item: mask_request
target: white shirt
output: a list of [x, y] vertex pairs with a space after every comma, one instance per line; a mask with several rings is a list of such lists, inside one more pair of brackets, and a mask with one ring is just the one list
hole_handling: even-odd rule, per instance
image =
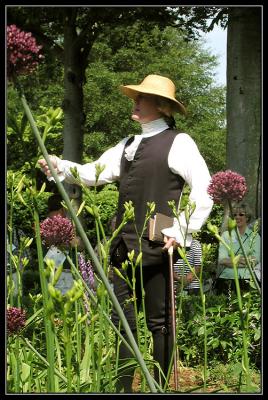
[[[175, 218], [173, 227], [165, 229], [161, 232], [166, 236], [175, 238], [176, 242], [183, 246], [186, 238], [186, 246], [190, 246], [191, 241], [191, 237], [190, 233], [197, 232], [203, 225], [210, 213], [213, 203], [207, 192], [207, 188], [211, 178], [206, 164], [198, 149], [197, 145], [189, 135], [185, 133], [180, 133], [175, 138], [169, 152], [168, 161], [168, 166], [172, 172], [181, 176], [189, 186], [191, 190], [189, 197], [190, 202], [195, 202], [196, 207], [187, 226], [184, 214], [180, 214], [179, 221]], [[123, 154], [125, 145], [129, 137], [124, 138], [115, 146], [109, 149], [102, 154], [99, 159], [93, 162], [82, 165], [66, 160], [62, 160], [55, 156], [51, 156], [57, 163], [57, 168], [59, 175], [65, 178], [66, 182], [71, 183], [77, 183], [70, 170], [71, 167], [76, 167], [81, 180], [88, 186], [95, 186], [95, 168], [96, 164], [105, 165], [105, 170], [99, 175], [98, 185], [118, 181], [120, 177], [120, 165], [122, 156], [125, 156], [131, 162], [139, 145], [143, 138], [146, 138], [158, 134], [169, 127], [163, 119], [158, 119], [142, 125], [142, 133], [139, 135], [135, 135], [134, 141], [126, 150], [125, 154]], [[184, 234], [187, 230], [187, 236]]]

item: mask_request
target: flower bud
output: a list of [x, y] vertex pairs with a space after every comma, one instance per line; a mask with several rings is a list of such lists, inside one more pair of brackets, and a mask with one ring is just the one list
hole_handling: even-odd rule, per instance
[[133, 261], [135, 253], [133, 248], [133, 250], [132, 251], [127, 253], [128, 257], [131, 263]]
[[207, 225], [208, 230], [213, 234], [216, 236], [217, 235], [219, 235], [218, 227], [216, 225], [212, 225], [211, 222], [208, 222]]
[[232, 219], [233, 218], [228, 218], [228, 231], [231, 232], [237, 225], [236, 220]]
[[139, 265], [142, 260], [142, 252], [140, 252], [136, 260], [135, 266], [136, 264], [136, 266]]

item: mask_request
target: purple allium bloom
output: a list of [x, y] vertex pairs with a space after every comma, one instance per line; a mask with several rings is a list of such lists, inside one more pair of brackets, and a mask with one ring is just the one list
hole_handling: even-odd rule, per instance
[[30, 32], [25, 32], [20, 30], [15, 24], [7, 26], [7, 76], [12, 79], [13, 74], [29, 74], [35, 70], [39, 62], [43, 57], [39, 52], [42, 47], [37, 45], [35, 39]]
[[7, 331], [9, 335], [18, 333], [25, 325], [26, 323], [25, 310], [15, 307], [8, 307], [7, 310]]
[[60, 247], [61, 246], [65, 246], [69, 245], [71, 241], [74, 237], [74, 228], [72, 222], [67, 218], [63, 217], [60, 215], [56, 215], [51, 217], [46, 218], [40, 225], [40, 232], [43, 243], [48, 247], [52, 245]]
[[79, 254], [78, 259], [79, 268], [81, 272], [82, 277], [85, 282], [89, 288], [94, 288], [95, 283], [94, 276], [93, 268], [91, 263], [90, 260], [86, 261], [82, 254]]
[[211, 181], [208, 187], [208, 193], [215, 203], [219, 204], [223, 204], [227, 201], [232, 201], [237, 202], [241, 201], [247, 192], [247, 188], [245, 178], [239, 174], [230, 170], [222, 171], [217, 173], [212, 176]]

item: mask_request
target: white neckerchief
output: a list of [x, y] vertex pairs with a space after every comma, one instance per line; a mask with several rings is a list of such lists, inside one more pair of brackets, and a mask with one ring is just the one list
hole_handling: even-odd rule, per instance
[[169, 128], [167, 124], [163, 118], [159, 119], [155, 120], [145, 124], [141, 124], [142, 129], [142, 133], [138, 135], [135, 135], [134, 139], [130, 146], [127, 147], [125, 151], [125, 156], [128, 161], [132, 161], [135, 155], [137, 149], [142, 139], [145, 138], [153, 136]]

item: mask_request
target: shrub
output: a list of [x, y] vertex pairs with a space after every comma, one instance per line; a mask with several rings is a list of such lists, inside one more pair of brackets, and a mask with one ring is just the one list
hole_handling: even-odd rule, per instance
[[[207, 335], [208, 359], [212, 361], [218, 361], [222, 363], [232, 363], [239, 362], [241, 358], [242, 344], [242, 338], [239, 311], [236, 298], [229, 300], [225, 294], [220, 295], [206, 295]], [[181, 359], [192, 365], [203, 364], [204, 350], [203, 335], [204, 331], [200, 297], [191, 295], [183, 297], [182, 315], [178, 327], [178, 343]], [[260, 339], [261, 323], [260, 298], [253, 291], [244, 295], [243, 300], [245, 308], [247, 301], [250, 307], [249, 316], [249, 353], [250, 361], [258, 368], [260, 367], [261, 353]]]
[[[85, 195], [83, 199], [87, 206], [92, 206], [93, 201], [95, 201], [97, 207], [99, 207], [100, 218], [104, 228], [105, 233], [108, 237], [111, 233], [111, 220], [115, 215], [117, 207], [118, 197], [118, 190], [116, 184], [109, 184], [102, 187], [98, 187], [96, 195], [95, 197], [93, 190], [89, 191], [90, 195]], [[94, 247], [97, 242], [95, 221], [94, 217], [85, 212], [84, 216], [84, 220], [86, 225], [86, 232], [88, 236], [89, 240]]]

